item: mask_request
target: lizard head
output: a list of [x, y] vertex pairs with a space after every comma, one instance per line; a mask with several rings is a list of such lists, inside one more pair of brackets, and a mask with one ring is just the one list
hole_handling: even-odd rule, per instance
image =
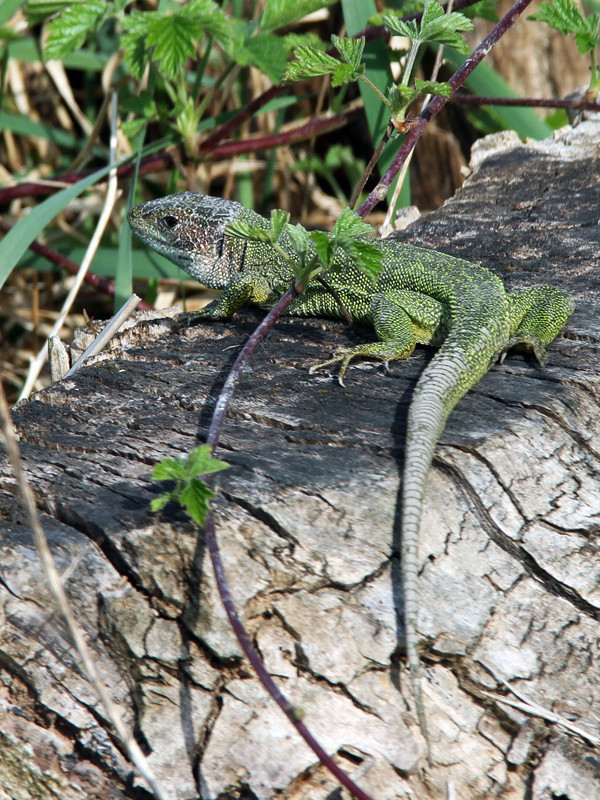
[[222, 289], [242, 267], [244, 242], [225, 236], [225, 227], [242, 214], [247, 218], [255, 215], [236, 202], [191, 192], [183, 192], [137, 205], [127, 214], [132, 231], [153, 249], [170, 260], [209, 288]]

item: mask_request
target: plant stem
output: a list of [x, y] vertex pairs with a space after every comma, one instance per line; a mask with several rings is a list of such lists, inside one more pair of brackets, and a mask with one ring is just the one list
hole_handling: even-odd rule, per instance
[[[403, 145], [388, 170], [357, 212], [363, 218], [380, 202], [384, 199], [391, 184], [408, 155], [422, 134], [426, 126], [443, 107], [448, 99], [442, 96], [436, 96], [411, 124]], [[499, 40], [515, 23], [519, 16], [531, 2], [531, 0], [518, 0], [448, 81], [454, 92], [458, 89], [479, 63], [484, 59]]]
[[[359, 800], [372, 800], [333, 760], [299, 718], [298, 712], [281, 691], [268, 672], [250, 638], [236, 610], [227, 581], [216, 534], [213, 514], [209, 511], [206, 520], [204, 530], [219, 593], [230, 623], [241, 646], [262, 684], [324, 766], [328, 768], [345, 787]], [[243, 370], [252, 355], [280, 316], [289, 306], [296, 295], [292, 286], [271, 309], [249, 338], [236, 360], [219, 395], [212, 418], [207, 437], [207, 442], [214, 451], [218, 441], [228, 407]]]

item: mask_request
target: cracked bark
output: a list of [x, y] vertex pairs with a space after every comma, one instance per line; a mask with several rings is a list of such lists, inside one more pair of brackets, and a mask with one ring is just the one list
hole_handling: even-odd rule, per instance
[[[598, 718], [599, 523], [597, 246], [599, 189], [596, 123], [586, 123], [554, 143], [524, 145], [504, 138], [504, 150], [489, 150], [456, 198], [397, 237], [478, 261], [498, 271], [510, 289], [542, 281], [571, 290], [580, 304], [543, 369], [518, 353], [493, 369], [452, 413], [427, 485], [421, 543], [420, 622], [425, 668], [424, 691], [436, 765], [425, 775], [414, 772], [422, 747], [402, 652], [398, 493], [406, 414], [413, 385], [432, 353], [422, 348], [406, 362], [391, 364], [391, 376], [370, 364], [350, 369], [346, 390], [326, 376], [308, 376], [306, 367], [343, 342], [360, 340], [364, 332], [323, 320], [285, 320], [274, 330], [246, 373], [228, 419], [219, 455], [233, 465], [218, 477], [217, 522], [233, 596], [270, 670], [326, 747], [375, 799], [444, 797], [449, 780], [461, 798], [600, 798], [598, 772], [587, 745], [571, 733], [496, 702], [483, 693], [506, 693], [504, 682], [582, 726]], [[155, 518], [147, 509], [160, 488], [150, 482], [151, 465], [162, 457], [183, 454], [202, 441], [213, 404], [235, 351], [254, 326], [257, 315], [247, 311], [232, 322], [177, 330], [172, 320], [142, 320], [93, 365], [14, 409], [23, 455], [54, 555], [105, 680], [171, 798], [327, 798], [336, 787], [263, 691], [242, 659], [218, 599], [202, 543], [183, 513], [173, 509]], [[52, 606], [5, 460], [0, 461], [0, 798], [147, 798], [115, 744]]]

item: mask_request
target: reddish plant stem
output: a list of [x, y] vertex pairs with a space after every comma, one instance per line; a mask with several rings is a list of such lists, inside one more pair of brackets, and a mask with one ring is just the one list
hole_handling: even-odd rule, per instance
[[[422, 134], [426, 126], [443, 107], [448, 98], [436, 95], [415, 120], [410, 121], [410, 127], [403, 144], [391, 165], [383, 177], [358, 210], [358, 215], [364, 218], [376, 205], [384, 199], [392, 182], [411, 151]], [[520, 15], [533, 0], [518, 0], [448, 81], [454, 92], [460, 87], [475, 68], [485, 57], [504, 34], [513, 26]]]
[[[300, 735], [324, 766], [359, 800], [372, 800], [335, 762], [315, 738], [308, 728], [299, 718], [298, 711], [281, 691], [268, 672], [259, 654], [253, 644], [236, 610], [225, 573], [215, 528], [213, 514], [209, 511], [206, 520], [204, 530], [217, 585], [222, 602], [233, 630], [244, 652], [265, 689], [279, 706]], [[207, 437], [207, 442], [213, 451], [217, 445], [229, 404], [244, 368], [253, 354], [277, 320], [285, 311], [296, 296], [292, 286], [271, 309], [249, 338], [236, 360], [219, 395], [213, 414]]]
[[518, 106], [583, 110], [600, 111], [600, 103], [582, 99], [558, 99], [515, 98], [489, 97], [463, 94], [455, 94], [450, 98], [450, 102], [455, 102], [463, 104], [472, 105]]
[[211, 155], [213, 159], [224, 159], [232, 156], [259, 150], [270, 149], [285, 144], [291, 144], [325, 132], [331, 131], [341, 127], [353, 116], [357, 115], [362, 110], [359, 106], [336, 115], [314, 118], [308, 122], [296, 127], [280, 133], [256, 137], [244, 140], [232, 141], [216, 146]]
[[[34, 240], [29, 247], [30, 249], [66, 271], [75, 274], [79, 271], [79, 265], [75, 262], [52, 249]], [[86, 283], [99, 291], [111, 296], [115, 295], [115, 288], [113, 282], [98, 276], [93, 273], [87, 272], [84, 280]], [[135, 309], [140, 310], [153, 310], [153, 306], [144, 301], [140, 301]], [[6, 232], [10, 231], [12, 226], [0, 219], [0, 230]]]

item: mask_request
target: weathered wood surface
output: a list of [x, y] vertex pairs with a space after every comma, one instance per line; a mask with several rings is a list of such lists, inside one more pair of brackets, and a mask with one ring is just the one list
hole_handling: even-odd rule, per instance
[[[520, 146], [489, 157], [453, 200], [402, 234], [401, 238], [471, 258], [497, 270], [511, 288], [542, 281], [571, 290], [581, 302], [542, 370], [528, 356], [512, 355], [484, 378], [451, 415], [428, 481], [421, 543], [420, 622], [425, 668], [424, 690], [435, 766], [415, 773], [422, 747], [402, 653], [401, 590], [399, 575], [399, 489], [406, 415], [412, 388], [432, 353], [422, 348], [406, 362], [392, 364], [390, 376], [372, 364], [351, 368], [345, 390], [328, 376], [308, 376], [307, 365], [362, 333], [325, 320], [283, 320], [258, 353], [233, 402], [219, 454], [234, 466], [221, 475], [216, 507], [220, 539], [235, 600], [269, 668], [318, 738], [375, 800], [446, 797], [451, 784], [461, 800], [490, 799], [600, 798], [598, 754], [572, 733], [495, 701], [509, 682], [525, 697], [596, 733], [599, 705], [600, 562], [598, 535], [600, 504], [598, 377], [598, 125], [588, 123], [563, 136], [573, 143]], [[172, 320], [143, 322], [122, 337], [112, 354], [14, 409], [14, 418], [45, 528], [67, 590], [112, 695], [139, 738], [170, 798], [333, 798], [337, 784], [317, 763], [242, 660], [215, 590], [208, 555], [183, 513], [149, 514], [149, 501], [161, 490], [150, 479], [152, 464], [166, 456], [182, 455], [203, 440], [218, 388], [258, 315], [248, 312], [233, 322], [178, 330]], [[5, 460], [0, 461], [0, 798], [139, 798], [148, 796], [115, 745], [98, 702], [81, 674], [68, 636], [53, 606]]]

